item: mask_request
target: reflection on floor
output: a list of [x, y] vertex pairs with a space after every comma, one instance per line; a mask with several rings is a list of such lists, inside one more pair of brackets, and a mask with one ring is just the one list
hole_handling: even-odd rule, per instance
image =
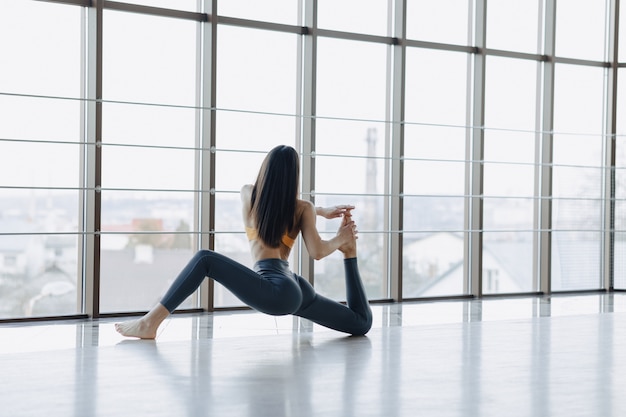
[[374, 305], [375, 325], [366, 337], [349, 337], [290, 316], [272, 317], [252, 312], [176, 315], [164, 323], [156, 342], [125, 339], [115, 333], [112, 320], [0, 325], [0, 416], [270, 416], [626, 416], [626, 294], [613, 294], [426, 302]]

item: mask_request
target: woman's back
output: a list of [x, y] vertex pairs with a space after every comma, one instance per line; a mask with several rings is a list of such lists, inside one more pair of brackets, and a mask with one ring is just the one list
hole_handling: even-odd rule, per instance
[[271, 247], [266, 244], [259, 237], [257, 231], [257, 226], [251, 209], [252, 185], [248, 184], [241, 188], [242, 211], [243, 221], [250, 244], [252, 257], [256, 261], [263, 259], [275, 258], [287, 260], [290, 254], [292, 246], [301, 230], [301, 218], [305, 204], [311, 204], [300, 200], [297, 201], [295, 213], [294, 226], [291, 230], [285, 232], [278, 247]]

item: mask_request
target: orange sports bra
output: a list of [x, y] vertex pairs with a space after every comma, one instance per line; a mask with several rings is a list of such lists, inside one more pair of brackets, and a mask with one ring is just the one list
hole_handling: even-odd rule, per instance
[[[258, 234], [257, 229], [248, 227], [246, 225], [245, 229], [248, 240], [255, 240], [258, 238]], [[286, 246], [291, 249], [295, 243], [295, 239], [292, 239], [288, 234], [284, 234], [281, 239], [282, 243]]]

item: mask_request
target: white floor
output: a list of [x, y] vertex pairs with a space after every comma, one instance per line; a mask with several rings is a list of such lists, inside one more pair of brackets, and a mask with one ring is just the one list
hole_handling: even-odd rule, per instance
[[164, 325], [156, 341], [126, 340], [115, 333], [112, 320], [0, 325], [0, 416], [84, 417], [89, 416], [385, 416], [626, 416], [626, 293], [541, 297], [374, 305], [375, 325], [366, 337], [349, 337], [288, 316], [277, 318], [251, 312], [223, 313], [173, 316]]

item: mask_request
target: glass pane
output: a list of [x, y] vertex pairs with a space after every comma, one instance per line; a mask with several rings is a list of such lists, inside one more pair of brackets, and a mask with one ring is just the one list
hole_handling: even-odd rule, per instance
[[448, 233], [440, 232], [423, 234], [419, 233], [405, 233], [403, 235], [403, 298], [409, 298], [447, 296], [463, 294], [463, 233]]
[[147, 189], [176, 190], [194, 190], [194, 150], [185, 150], [133, 148], [111, 146], [102, 149], [105, 154], [102, 170], [102, 188], [124, 188]]
[[[79, 146], [74, 144], [19, 142], [8, 142], [0, 141], [0, 170], [2, 185], [14, 187], [50, 187], [77, 188], [79, 177]], [[45, 190], [39, 190], [45, 194]]]
[[468, 0], [440, 0], [436, 1], [426, 0], [412, 0], [407, 2], [406, 11], [407, 15], [406, 22], [406, 38], [426, 41], [452, 44], [465, 45], [469, 45], [468, 29], [469, 17], [472, 3]]
[[163, 147], [190, 148], [195, 147], [195, 130], [196, 110], [192, 108], [182, 108], [159, 106], [109, 103], [103, 103], [103, 135], [105, 144]]
[[[464, 161], [443, 162], [439, 161], [416, 161], [406, 160], [404, 169], [405, 183], [404, 209], [403, 258], [403, 298], [458, 295], [463, 293], [463, 262], [464, 258], [463, 245], [464, 213], [465, 198], [463, 197], [464, 177]], [[424, 149], [428, 149], [428, 141], [424, 141]]]
[[537, 0], [515, 1], [505, 0], [489, 0], [487, 8], [487, 48], [533, 53], [538, 52], [538, 36], [539, 32], [538, 27], [540, 12], [540, 2]]
[[285, 114], [295, 114], [296, 97], [297, 35], [227, 26], [218, 26], [217, 85], [217, 101], [219, 109], [239, 110], [248, 110], [256, 112], [273, 112]]
[[[626, 289], [626, 190], [626, 110], [626, 83], [619, 81], [618, 86], [617, 119], [616, 156], [615, 187], [615, 195], [616, 199], [615, 212], [615, 246], [614, 257], [615, 261], [614, 282], [615, 289]], [[626, 69], [620, 68], [618, 78], [621, 81], [626, 75]], [[626, 16], [624, 12], [625, 7], [621, 7], [622, 16]]]
[[[0, 318], [10, 318], [74, 314], [80, 312], [78, 292], [80, 275], [78, 254], [79, 202], [78, 180], [79, 176], [79, 146], [74, 144], [17, 142], [0, 142], [0, 231]], [[78, 130], [79, 123], [65, 127]]]
[[294, 25], [298, 24], [298, 2], [291, 0], [269, 0], [264, 1], [252, 0], [229, 0], [225, 1], [218, 1], [218, 14], [224, 16], [277, 23]]
[[[370, 299], [387, 297], [385, 271], [382, 255], [386, 236], [383, 232], [382, 215], [384, 186], [385, 126], [381, 121], [385, 121], [386, 73], [387, 47], [383, 45], [331, 39], [320, 39], [318, 46], [317, 108], [319, 116], [316, 125], [316, 175], [315, 180], [316, 204], [326, 206], [340, 204], [355, 204], [354, 218], [362, 233], [358, 240], [360, 271]], [[345, 289], [343, 285], [343, 263], [341, 255], [337, 254], [316, 263], [315, 284], [319, 293], [334, 299], [345, 299]], [[318, 226], [334, 234], [339, 223], [324, 220], [318, 222]], [[370, 119], [371, 121], [342, 120], [343, 116], [349, 118]], [[334, 278], [334, 272], [341, 275]]]
[[557, 56], [601, 61], [605, 59], [605, 25], [606, 1], [567, 0], [557, 2], [556, 19], [556, 36], [555, 51]]
[[[220, 110], [217, 114], [216, 188], [219, 193], [216, 197], [216, 229], [215, 250], [227, 256], [231, 256], [252, 268], [252, 261], [242, 222], [239, 191], [244, 184], [250, 184], [254, 182], [267, 152], [279, 143], [296, 147], [297, 37], [292, 34], [225, 26], [218, 29], [217, 85], [217, 106]], [[215, 283], [215, 305], [219, 307], [239, 306], [243, 304], [220, 284]]]
[[[378, 159], [359, 158], [341, 157], [327, 157], [317, 156], [315, 160], [316, 162], [316, 172], [327, 173], [324, 175], [316, 175], [316, 194], [330, 193], [344, 195], [362, 194], [364, 193], [370, 195], [382, 194], [384, 187], [384, 159]], [[355, 204], [349, 202], [341, 203], [342, 204]], [[360, 197], [350, 196], [351, 199]]]
[[[385, 239], [383, 217], [385, 200], [381, 194], [384, 189], [384, 159], [376, 159], [375, 142], [371, 142], [370, 147], [371, 156], [367, 158], [333, 157], [316, 156], [316, 173], [341, 173], [337, 175], [316, 175], [316, 205], [323, 207], [344, 204], [350, 204], [355, 206], [353, 217], [360, 231], [358, 243], [359, 263], [360, 272], [369, 298], [378, 299], [386, 297], [387, 292], [383, 273], [385, 260], [383, 259]], [[318, 292], [333, 299], [346, 300], [342, 257], [338, 253], [315, 263], [315, 285]], [[331, 239], [339, 227], [339, 221], [330, 221], [319, 218], [317, 225], [320, 232], [326, 231], [325, 239]], [[321, 195], [328, 192], [333, 195]]]
[[[78, 98], [80, 93], [81, 25], [81, 8], [37, 1], [11, 0], [3, 0], [0, 4], [0, 40], [0, 66], [2, 73], [0, 80], [0, 92], [42, 95], [54, 95]], [[29, 115], [38, 114], [31, 111]]]
[[626, 260], [623, 254], [626, 252], [626, 233], [623, 232], [626, 230], [625, 224], [625, 216], [622, 214], [626, 212], [626, 205], [622, 200], [616, 204], [616, 211], [620, 226], [616, 228], [615, 238], [614, 283], [614, 288], [616, 289], [623, 290], [626, 286]]
[[415, 48], [407, 48], [406, 61], [406, 67], [405, 110], [406, 118], [410, 123], [445, 124], [460, 126], [464, 126], [466, 122], [467, 76], [468, 54]]
[[604, 69], [598, 68], [557, 64], [555, 72], [554, 128], [555, 132], [554, 147], [554, 164], [562, 164], [596, 166], [602, 166], [602, 139], [600, 135], [602, 131], [603, 88]]
[[[226, 110], [218, 111], [216, 127], [216, 140], [218, 149], [255, 151], [263, 153], [259, 156], [243, 154], [217, 154], [217, 189], [228, 189], [238, 191], [243, 184], [253, 182], [266, 152], [280, 143], [295, 146], [296, 128], [296, 86], [297, 43], [295, 35], [232, 27], [220, 27], [218, 39], [217, 78], [217, 108]], [[259, 114], [254, 112], [266, 112], [278, 114]], [[233, 163], [240, 168], [232, 171]], [[242, 165], [241, 160], [251, 161]]]
[[[486, 63], [485, 100], [485, 125], [489, 128], [496, 128], [517, 129], [531, 132], [535, 130], [537, 79], [537, 63], [533, 61], [488, 56]], [[498, 155], [493, 155], [496, 159]]]
[[626, 82], [624, 82], [626, 75], [626, 68], [619, 68], [618, 71], [617, 97], [617, 109], [616, 113], [617, 119], [616, 121], [617, 127], [616, 133], [624, 138], [626, 135]]
[[105, 10], [103, 21], [103, 59], [106, 63], [103, 67], [103, 96], [105, 100], [113, 100], [194, 106], [196, 94], [195, 84], [196, 74], [196, 22], [177, 19]]
[[[465, 200], [463, 196], [464, 178], [464, 162], [460, 161], [445, 162], [439, 161], [416, 161], [406, 160], [404, 174], [405, 195], [404, 203], [403, 266], [403, 298], [454, 295], [463, 294], [463, 248], [464, 210]], [[425, 150], [429, 143], [425, 140]]]
[[0, 3], [0, 59], [0, 168], [0, 319], [65, 315], [81, 313], [79, 288], [81, 279], [79, 253], [79, 216], [80, 136], [80, 101], [16, 96], [11, 94], [26, 94], [80, 98], [80, 58], [81, 8], [50, 3], [6, 0]]
[[[129, 104], [103, 103], [102, 193], [101, 312], [144, 311], [154, 305], [193, 254], [196, 242], [193, 238], [195, 189], [195, 110], [191, 108]], [[191, 106], [195, 103], [196, 23], [177, 19], [104, 11], [104, 57], [103, 89], [106, 99]], [[188, 300], [178, 308], [190, 308], [196, 305]]]
[[[553, 174], [553, 227], [552, 240], [552, 289], [556, 291], [563, 290], [596, 289], [601, 287], [600, 271], [601, 235], [602, 225], [601, 221], [602, 207], [600, 199], [603, 169], [599, 168], [565, 167], [555, 166]], [[594, 146], [592, 142], [587, 148]]]
[[[217, 110], [216, 141], [219, 150], [241, 150], [265, 153], [274, 147], [281, 144], [294, 144], [296, 133], [296, 118], [292, 116], [247, 113], [236, 111], [221, 111]], [[253, 171], [258, 172], [259, 164], [249, 167]], [[249, 176], [246, 174], [246, 182], [250, 182]]]
[[602, 242], [601, 233], [583, 232], [552, 231], [552, 251], [551, 255], [552, 265], [551, 271], [552, 277], [552, 291], [591, 290], [601, 288], [602, 284], [599, 272], [600, 258], [600, 246]]
[[[216, 155], [216, 189], [221, 192], [224, 191], [235, 192], [239, 197], [239, 191], [244, 184], [254, 184], [263, 160], [268, 152], [273, 146], [269, 146], [262, 152], [226, 152], [218, 151]], [[243, 230], [242, 218], [238, 218], [239, 229]]]
[[536, 83], [537, 64], [532, 61], [494, 57], [487, 57], [486, 73], [485, 120], [486, 129], [484, 135], [485, 146], [484, 183], [484, 199], [483, 276], [483, 293], [527, 292], [533, 290], [532, 274], [533, 258], [533, 212], [535, 143]]
[[[405, 127], [405, 146], [404, 153], [407, 160], [413, 159], [423, 161], [429, 161], [436, 162], [439, 160], [445, 162], [465, 163], [465, 150], [466, 128], [459, 127], [432, 126], [416, 124], [407, 124]], [[432, 181], [413, 181], [421, 187], [432, 187]], [[463, 185], [459, 186], [457, 183], [454, 188], [463, 194]], [[404, 185], [406, 190], [407, 184]]]
[[[483, 293], [488, 294], [516, 293], [533, 291], [532, 281], [533, 275], [533, 232], [527, 232], [531, 227], [526, 227], [522, 230], [516, 229], [514, 225], [509, 231], [485, 233], [483, 237], [483, 253], [482, 257], [483, 277]], [[532, 201], [516, 201], [516, 207], [506, 206], [509, 201], [504, 201], [501, 206], [513, 215], [518, 214], [525, 217], [531, 216], [533, 210]]]
[[75, 314], [80, 312], [78, 288], [81, 276], [79, 272], [78, 247], [79, 202], [78, 193], [59, 190], [10, 190], [0, 189], [0, 319]]
[[[601, 227], [602, 210], [600, 200], [602, 189], [602, 154], [603, 138], [600, 134], [602, 130], [603, 69], [564, 65], [557, 65], [555, 72], [555, 95], [554, 120], [555, 130], [553, 152], [554, 157], [553, 186], [552, 280], [552, 289], [556, 291], [563, 290], [592, 289], [600, 288], [602, 284], [600, 279]], [[598, 135], [585, 134], [597, 131]]]
[[[377, 157], [375, 136], [370, 136], [369, 158], [333, 157], [316, 156], [316, 173], [342, 173], [338, 175], [316, 175], [316, 206], [330, 206], [342, 204], [350, 204], [355, 206], [353, 217], [357, 224], [360, 232], [358, 241], [359, 263], [360, 272], [369, 298], [378, 299], [386, 297], [387, 292], [383, 273], [385, 234], [381, 233], [384, 229], [383, 215], [384, 211], [384, 199], [381, 195], [384, 189], [384, 160]], [[344, 275], [342, 257], [338, 254], [316, 262], [315, 285], [318, 292], [333, 299], [345, 300], [346, 296], [343, 275]], [[329, 240], [335, 234], [339, 226], [339, 220], [318, 219], [318, 228], [321, 233], [327, 232], [324, 238]], [[332, 195], [324, 195], [320, 193], [329, 193]]]
[[388, 35], [387, 27], [389, 4], [389, 0], [343, 0], [339, 2], [331, 0], [318, 0], [318, 28], [377, 35]]
[[[406, 115], [404, 157], [404, 185], [403, 284], [403, 298], [455, 295], [463, 294], [463, 271], [464, 187], [465, 169], [467, 58], [467, 54], [412, 48], [407, 50], [406, 87]], [[427, 5], [436, 7], [434, 2]]]
[[[369, 119], [379, 121], [385, 119], [386, 76], [387, 46], [362, 42], [324, 38], [320, 38], [318, 42], [317, 81], [317, 110], [320, 117], [339, 117]], [[317, 119], [320, 125], [326, 121]]]
[[[143, 311], [151, 308], [161, 297], [193, 254], [193, 238], [191, 233], [193, 225], [193, 198], [187, 193], [112, 192], [102, 191], [101, 281], [101, 312]], [[178, 308], [193, 308], [189, 300]]]
[[[602, 225], [601, 220], [602, 210], [601, 197], [603, 168], [587, 168], [580, 166], [555, 166], [553, 174], [553, 194], [552, 271], [552, 287], [553, 291], [597, 289], [602, 287], [600, 272], [601, 236]], [[557, 145], [562, 154], [577, 148], [584, 154], [585, 148], [590, 158], [587, 163], [599, 161], [599, 149], [601, 145], [601, 137], [587, 139], [584, 147], [581, 139], [577, 144], [564, 144], [572, 141], [560, 137], [558, 143], [555, 139], [555, 161], [557, 153]], [[584, 158], [579, 154], [578, 160], [582, 164]]]

